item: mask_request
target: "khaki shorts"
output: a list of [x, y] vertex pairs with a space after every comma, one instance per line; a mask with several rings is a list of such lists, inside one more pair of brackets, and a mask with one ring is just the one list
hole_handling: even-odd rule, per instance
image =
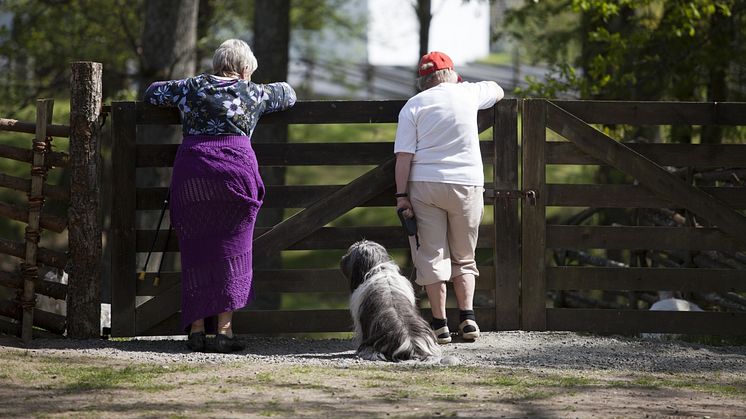
[[417, 250], [414, 238], [410, 238], [413, 259], [417, 272], [416, 283], [423, 286], [450, 280], [455, 277], [465, 274], [479, 275], [475, 260], [475, 250], [477, 242], [479, 226], [482, 218], [484, 187], [431, 182], [411, 181], [408, 185], [410, 199], [416, 217], [420, 247]]

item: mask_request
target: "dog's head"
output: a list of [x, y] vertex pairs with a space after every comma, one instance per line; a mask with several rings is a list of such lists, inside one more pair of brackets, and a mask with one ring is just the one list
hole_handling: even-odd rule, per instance
[[342, 258], [340, 262], [340, 268], [345, 277], [350, 281], [351, 291], [354, 292], [363, 282], [367, 273], [374, 267], [383, 263], [392, 261], [392, 259], [384, 247], [376, 242], [366, 240], [362, 240], [355, 243], [350, 246], [347, 252]]

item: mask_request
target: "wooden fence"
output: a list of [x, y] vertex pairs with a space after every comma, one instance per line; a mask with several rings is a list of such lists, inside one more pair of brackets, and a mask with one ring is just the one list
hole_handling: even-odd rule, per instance
[[[746, 291], [746, 266], [743, 252], [746, 248], [746, 189], [742, 178], [746, 164], [746, 144], [665, 144], [645, 143], [623, 144], [588, 124], [665, 125], [746, 125], [746, 103], [658, 103], [525, 100], [523, 111], [523, 189], [534, 191], [536, 200], [522, 202], [522, 328], [529, 330], [565, 330], [619, 333], [659, 332], [726, 335], [746, 333], [745, 299], [738, 292]], [[563, 225], [547, 222], [546, 207], [621, 208], [646, 211], [663, 208], [672, 216], [670, 225], [641, 224], [620, 226]], [[718, 312], [673, 312], [638, 310], [634, 291], [669, 290], [712, 294], [714, 299], [721, 298]], [[585, 165], [610, 166], [634, 180], [628, 184], [549, 184], [545, 181], [551, 165]], [[547, 290], [599, 290], [628, 293], [628, 308], [611, 301], [606, 309], [548, 307]], [[593, 260], [592, 249], [625, 250], [631, 259], [626, 263], [576, 263]], [[697, 179], [714, 170], [721, 175], [705, 185], [697, 185]], [[547, 141], [547, 129], [562, 136], [566, 141]], [[549, 262], [551, 249], [563, 255], [556, 263]], [[576, 257], [568, 264], [567, 252]]]
[[[12, 271], [0, 271], [0, 287], [15, 290], [16, 299], [0, 302], [0, 325], [0, 331], [20, 335], [26, 343], [35, 335], [66, 334], [71, 337], [99, 337], [101, 234], [98, 185], [99, 167], [99, 115], [101, 108], [101, 65], [97, 63], [77, 62], [72, 64], [71, 112], [70, 125], [52, 125], [53, 100], [44, 99], [37, 101], [36, 123], [5, 119], [0, 119], [0, 130], [34, 134], [30, 149], [0, 145], [0, 157], [30, 164], [29, 178], [19, 178], [6, 173], [0, 173], [0, 187], [27, 193], [27, 204], [23, 206], [0, 202], [0, 216], [27, 224], [24, 243], [0, 238], [0, 253], [20, 259], [19, 269]], [[61, 233], [67, 230], [70, 250], [64, 252], [38, 247], [42, 230]], [[67, 317], [35, 308], [36, 294], [67, 301]], [[68, 284], [44, 280], [39, 277], [39, 265], [68, 270]], [[70, 171], [71, 185], [51, 185], [45, 182], [48, 170], [55, 167]], [[42, 208], [47, 197], [69, 204], [68, 217], [63, 217], [46, 213]], [[53, 152], [51, 146], [53, 137], [69, 137], [71, 153]]]
[[[690, 144], [624, 143], [609, 137], [615, 126], [703, 125], [746, 126], [746, 104], [559, 101], [509, 99], [479, 113], [480, 130], [492, 129], [492, 139], [481, 143], [483, 159], [494, 175], [485, 184], [485, 209], [492, 212], [494, 224], [482, 224], [478, 246], [480, 270], [477, 315], [484, 330], [566, 330], [630, 334], [644, 332], [746, 334], [745, 207], [746, 144]], [[33, 306], [28, 296], [35, 292], [68, 301], [68, 319], [35, 309], [25, 322], [49, 331], [83, 338], [98, 335], [98, 300], [101, 256], [98, 169], [100, 90], [88, 83], [76, 83], [86, 87], [74, 100], [70, 127], [50, 125], [51, 104], [40, 101], [38, 124], [0, 121], [1, 128], [37, 134], [37, 147], [29, 151], [0, 146], [0, 156], [30, 163], [35, 167], [66, 166], [73, 173], [70, 187], [43, 184], [43, 195], [71, 201], [67, 221], [37, 211], [0, 204], [0, 215], [28, 223], [31, 228], [25, 244], [0, 239], [0, 252], [71, 272], [68, 287], [12, 272], [0, 272], [0, 286], [22, 290], [20, 302], [0, 301], [1, 329], [20, 334], [24, 308]], [[162, 272], [157, 284], [151, 271], [138, 281], [138, 258], [154, 247], [172, 255], [179, 251], [177, 241], [137, 223], [138, 214], [160, 210], [167, 188], [137, 184], [137, 170], [169, 170], [178, 146], [139, 143], [138, 126], [180, 124], [177, 110], [152, 108], [136, 102], [114, 102], [111, 107], [113, 125], [111, 242], [112, 250], [112, 335], [122, 336], [179, 334], [180, 272]], [[367, 237], [395, 251], [408, 248], [405, 235], [395, 221], [386, 225], [327, 226], [354, 208], [384, 207], [394, 213], [392, 141], [339, 143], [254, 143], [260, 166], [365, 166], [367, 171], [347, 183], [319, 185], [267, 185], [266, 208], [289, 209], [293, 214], [271, 228], [255, 229], [255, 256], [297, 250], [340, 255], [352, 242]], [[324, 309], [310, 306], [293, 309], [245, 309], [236, 314], [237, 333], [298, 333], [351, 331], [351, 319], [346, 308]], [[403, 101], [341, 102], [300, 102], [290, 111], [265, 116], [260, 124], [394, 124]], [[282, 269], [278, 266], [255, 270], [255, 287], [257, 294], [325, 294], [347, 297], [349, 288], [336, 266]], [[568, 165], [611, 167], [629, 180], [623, 184], [548, 183], [546, 177]], [[651, 302], [646, 293], [666, 290], [707, 297], [718, 303], [705, 312], [659, 312], [647, 310]], [[40, 228], [55, 231], [69, 230], [69, 254], [34, 247], [36, 218]], [[41, 170], [35, 169], [28, 180], [0, 174], [0, 186], [28, 192], [38, 202]], [[583, 225], [590, 215], [615, 208], [634, 215], [627, 225]], [[70, 155], [41, 151], [49, 136], [71, 136]], [[562, 207], [575, 215], [566, 223], [546, 215]], [[592, 292], [608, 297], [592, 308], [581, 299]], [[518, 105], [522, 105], [522, 148], [518, 140]], [[519, 156], [521, 161], [522, 187], [518, 188]], [[450, 305], [449, 319], [458, 318]], [[556, 134], [563, 141], [546, 141]]]
[[[157, 109], [133, 102], [114, 102], [112, 106], [114, 144], [112, 233], [117, 239], [112, 245], [112, 335], [119, 336], [179, 334], [180, 287], [179, 272], [162, 272], [157, 283], [153, 280], [156, 273], [148, 272], [143, 280], [137, 281], [137, 254], [149, 251], [154, 242], [156, 249], [178, 252], [177, 240], [166, 241], [166, 234], [156, 235], [156, 231], [136, 228], [137, 212], [160, 209], [166, 194], [165, 187], [140, 187], [134, 181], [138, 168], [171, 167], [178, 145], [138, 144], [137, 126], [150, 124], [171, 125], [180, 123], [176, 109]], [[270, 229], [255, 228], [254, 257], [261, 258], [274, 252], [289, 250], [337, 250], [340, 255], [352, 242], [365, 238], [377, 241], [391, 250], [408, 246], [405, 235], [399, 226], [325, 227], [328, 223], [356, 207], [388, 207], [393, 215], [393, 142], [349, 143], [253, 143], [260, 166], [375, 166], [347, 184], [321, 185], [268, 185], [264, 208], [301, 209], [297, 213]], [[492, 141], [482, 142], [482, 152], [486, 165], [494, 166], [495, 178], [488, 188], [485, 201], [494, 210], [498, 225], [482, 225], [478, 248], [496, 249], [495, 238], [517, 239], [518, 214], [516, 202], [505, 194], [495, 197], [493, 184], [505, 190], [516, 190], [517, 134], [516, 100], [504, 100], [495, 107], [479, 113], [480, 130], [494, 127]], [[518, 263], [516, 243], [505, 243], [488, 264], [480, 267], [481, 275], [477, 284], [478, 291], [488, 296], [486, 304], [475, 308], [485, 330], [518, 328]], [[236, 332], [241, 333], [349, 332], [352, 324], [347, 309], [309, 309], [289, 310], [243, 310], [235, 314]], [[260, 124], [304, 124], [395, 123], [403, 101], [372, 102], [300, 102], [292, 110], [263, 117]], [[255, 293], [335, 293], [347, 297], [350, 288], [336, 266], [326, 268], [256, 269], [254, 275]], [[505, 274], [496, 275], [495, 263]], [[448, 317], [455, 320], [459, 317], [452, 311]]]

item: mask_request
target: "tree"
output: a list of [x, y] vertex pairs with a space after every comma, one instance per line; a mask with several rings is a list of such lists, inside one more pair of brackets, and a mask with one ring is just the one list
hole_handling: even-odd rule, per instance
[[196, 71], [196, 56], [198, 0], [160, 0], [147, 2], [141, 46], [142, 54], [139, 91], [140, 96], [153, 81], [175, 79], [193, 76]]
[[[289, 56], [290, 24], [290, 0], [255, 0], [254, 15], [254, 35], [253, 50], [259, 64], [258, 68], [252, 77], [253, 82], [264, 83], [287, 80]], [[265, 142], [287, 142], [288, 136], [288, 125], [260, 125], [253, 135], [253, 140]], [[285, 181], [285, 167], [264, 167], [259, 170], [265, 185], [283, 185]], [[272, 227], [283, 220], [283, 210], [264, 208], [259, 214], [257, 221], [257, 226], [264, 227]], [[270, 266], [279, 267], [281, 262], [279, 253], [269, 260], [256, 260], [254, 265], [266, 267]]]
[[522, 93], [552, 97], [562, 92], [576, 89], [582, 98], [645, 100], [675, 99], [680, 100], [725, 100], [744, 96], [738, 85], [746, 47], [741, 41], [746, 35], [746, 3], [734, 0], [671, 0], [667, 1], [645, 0], [608, 1], [604, 0], [549, 0], [540, 2], [529, 2], [510, 13], [508, 31], [524, 45], [529, 47], [535, 61], [545, 63], [553, 69], [552, 75], [543, 81], [531, 80], [530, 88]]
[[22, 1], [0, 2], [0, 10], [11, 17], [0, 29], [0, 68], [4, 79], [0, 111], [4, 117], [12, 117], [39, 97], [53, 97], [60, 94], [67, 94], [69, 87], [69, 61], [97, 61], [103, 64], [103, 92], [106, 97], [122, 97], [127, 89], [130, 76], [127, 63], [137, 59], [137, 41], [132, 35], [140, 33], [142, 0], [125, 2], [121, 0], [69, 0], [62, 2]]
[[431, 0], [418, 0], [413, 4], [419, 23], [419, 55], [418, 59], [429, 52], [429, 40], [430, 24], [432, 19], [431, 4]]

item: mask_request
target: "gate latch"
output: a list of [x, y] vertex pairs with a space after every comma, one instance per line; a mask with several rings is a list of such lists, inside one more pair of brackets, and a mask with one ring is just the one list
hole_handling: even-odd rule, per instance
[[536, 205], [536, 192], [533, 190], [528, 190], [524, 191], [520, 190], [500, 190], [494, 189], [494, 198], [521, 199], [526, 199], [529, 205], [534, 206]]

